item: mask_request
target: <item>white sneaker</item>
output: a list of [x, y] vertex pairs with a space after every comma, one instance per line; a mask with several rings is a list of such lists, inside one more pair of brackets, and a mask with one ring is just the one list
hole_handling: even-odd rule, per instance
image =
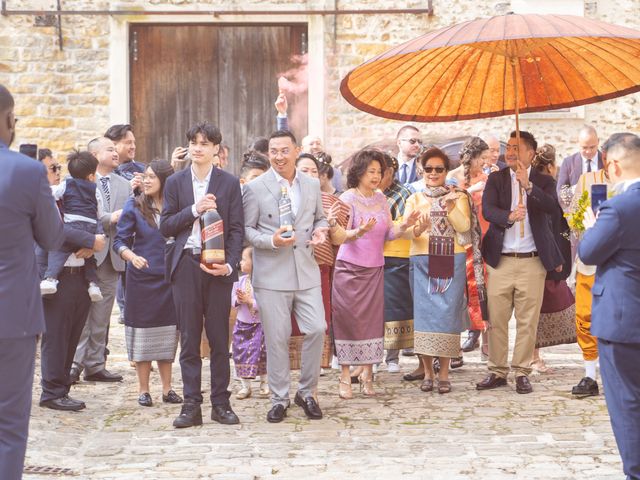
[[90, 298], [92, 302], [97, 302], [103, 300], [103, 296], [100, 289], [96, 283], [90, 281], [88, 291]]
[[264, 380], [261, 380], [259, 393], [261, 397], [268, 397], [270, 394], [270, 390], [267, 382], [265, 378]]
[[47, 278], [42, 280], [40, 284], [41, 295], [55, 294], [57, 292], [57, 288], [58, 280], [53, 278]]
[[243, 399], [249, 398], [251, 395], [251, 388], [243, 385], [241, 389], [236, 393], [236, 399], [242, 400]]
[[390, 373], [399, 373], [402, 371], [401, 370], [398, 363], [394, 362], [389, 362], [387, 365], [387, 371]]

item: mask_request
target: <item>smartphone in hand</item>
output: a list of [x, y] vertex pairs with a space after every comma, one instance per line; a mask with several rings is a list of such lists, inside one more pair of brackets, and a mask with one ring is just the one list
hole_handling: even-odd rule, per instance
[[607, 200], [608, 193], [606, 184], [593, 184], [591, 187], [591, 207], [594, 213], [596, 213], [603, 202]]

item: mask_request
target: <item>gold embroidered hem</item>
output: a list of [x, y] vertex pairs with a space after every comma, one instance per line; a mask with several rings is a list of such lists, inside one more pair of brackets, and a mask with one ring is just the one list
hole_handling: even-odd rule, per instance
[[[301, 367], [301, 357], [305, 335], [300, 335], [298, 336], [291, 336], [289, 342], [289, 346], [290, 368], [293, 370], [299, 370]], [[330, 336], [325, 334], [324, 338], [321, 362], [321, 368], [330, 368], [333, 352], [332, 344]]]
[[385, 327], [384, 340], [384, 348], [388, 350], [397, 349], [405, 349], [413, 347], [413, 319], [408, 320], [392, 321], [385, 322], [384, 327]]
[[460, 356], [460, 334], [416, 332], [414, 334], [414, 353], [419, 354], [440, 357], [445, 357], [454, 358]]

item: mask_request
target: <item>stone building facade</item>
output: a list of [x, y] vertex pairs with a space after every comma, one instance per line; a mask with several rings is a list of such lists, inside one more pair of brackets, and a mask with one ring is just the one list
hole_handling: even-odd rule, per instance
[[[507, 12], [548, 9], [549, 13], [572, 13], [640, 29], [640, 0], [488, 0], [484, 1], [460, 0], [352, 0], [296, 0], [194, 1], [188, 0], [110, 1], [64, 0], [61, 7], [66, 11], [127, 10], [129, 15], [74, 14], [62, 16], [63, 50], [59, 48], [58, 32], [55, 26], [34, 26], [35, 15], [10, 14], [0, 17], [0, 82], [8, 86], [17, 99], [18, 142], [33, 143], [48, 147], [60, 155], [100, 134], [111, 124], [129, 121], [128, 26], [135, 23], [241, 22], [250, 23], [306, 22], [308, 26], [309, 78], [309, 130], [323, 136], [327, 149], [338, 161], [364, 145], [384, 139], [392, 139], [400, 123], [377, 118], [354, 109], [339, 95], [339, 82], [351, 69], [384, 50], [429, 31], [463, 21]], [[616, 131], [640, 131], [640, 93], [560, 113], [523, 116], [522, 127], [535, 133], [541, 141], [554, 144], [562, 157], [574, 149], [577, 129], [584, 123], [594, 124], [603, 138]], [[490, 130], [505, 136], [513, 126], [512, 116], [486, 120], [419, 125], [429, 137], [444, 138]], [[358, 9], [375, 10], [398, 9], [425, 9], [431, 2], [434, 14], [399, 13], [266, 15], [259, 14], [264, 11]], [[8, 0], [5, 7], [10, 11], [55, 9], [56, 2], [48, 0]], [[225, 15], [147, 15], [158, 10], [179, 10], [225, 11]], [[231, 10], [249, 13], [232, 15]], [[134, 11], [147, 12], [134, 16]]]

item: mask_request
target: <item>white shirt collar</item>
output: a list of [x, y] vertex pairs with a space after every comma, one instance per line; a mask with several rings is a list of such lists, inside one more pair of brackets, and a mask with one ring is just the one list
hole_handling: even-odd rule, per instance
[[[512, 180], [516, 178], [515, 177], [516, 172], [510, 168], [509, 168]], [[527, 169], [527, 175], [530, 176], [531, 170], [531, 164]]]
[[640, 182], [640, 177], [637, 178], [625, 181], [623, 184], [622, 191], [626, 191], [633, 185]]
[[104, 177], [110, 180], [110, 177], [111, 173], [105, 175], [101, 175], [100, 173], [96, 171], [96, 178], [99, 179]]
[[[282, 183], [283, 179], [287, 184], [289, 184], [288, 180], [287, 180], [283, 177], [272, 167], [270, 168], [273, 172], [278, 183]], [[294, 178], [292, 183], [291, 181], [291, 185], [292, 185], [298, 180], [297, 169], [294, 174]]]
[[213, 165], [211, 165], [211, 167], [208, 173], [202, 181], [198, 179], [198, 178], [194, 172], [192, 164], [190, 168], [192, 178], [192, 182], [204, 183], [203, 182], [209, 183], [211, 175], [213, 171]]

